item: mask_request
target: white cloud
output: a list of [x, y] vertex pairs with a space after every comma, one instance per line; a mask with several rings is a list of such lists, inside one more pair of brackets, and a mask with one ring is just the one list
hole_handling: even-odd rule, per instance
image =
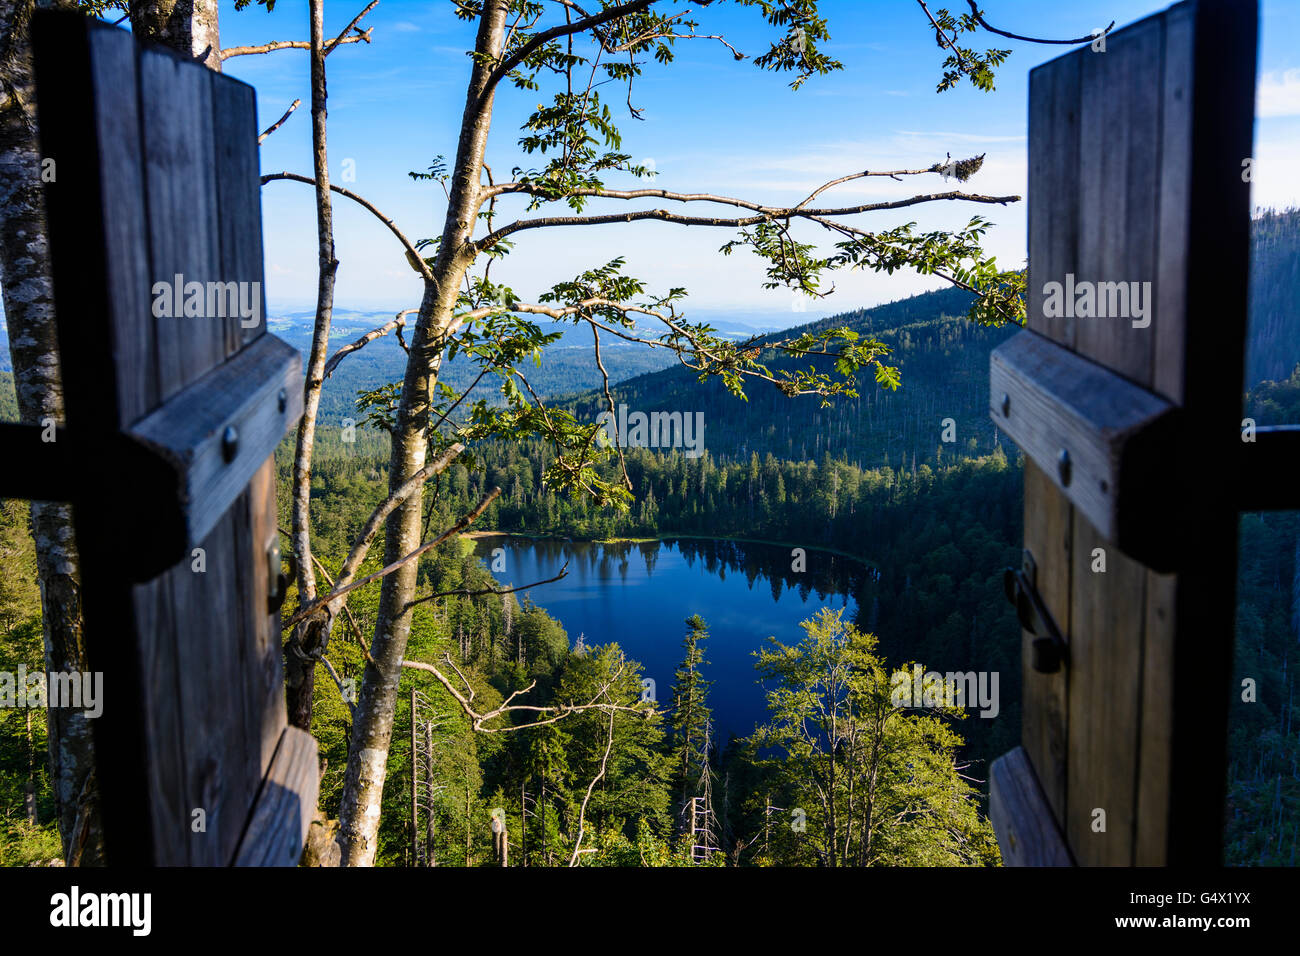
[[1264, 118], [1300, 115], [1300, 68], [1271, 71], [1262, 75], [1258, 86], [1256, 112], [1258, 117]]
[[420, 27], [412, 22], [406, 21], [400, 21], [392, 25], [394, 29], [399, 32], [420, 32]]
[[1251, 184], [1252, 206], [1280, 208], [1300, 206], [1300, 135], [1266, 135], [1262, 130], [1257, 145]]
[[897, 135], [939, 141], [948, 141], [976, 143], [1026, 142], [1026, 135], [995, 135], [962, 133], [946, 131], [919, 131], [901, 130]]

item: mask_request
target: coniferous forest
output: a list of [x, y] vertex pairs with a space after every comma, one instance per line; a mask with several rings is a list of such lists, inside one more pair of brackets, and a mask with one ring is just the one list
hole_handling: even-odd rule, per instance
[[[257, 148], [287, 121], [311, 138], [303, 170], [273, 173], [269, 154], [238, 172], [261, 189], [298, 190], [316, 306], [226, 327], [228, 351], [141, 416], [158, 413], [266, 340], [301, 360], [302, 411], [266, 439], [249, 480], [228, 484], [272, 542], [248, 556], [189, 551], [241, 585], [258, 579], [250, 630], [273, 631], [264, 647], [278, 742], [251, 760], [194, 773], [220, 810], [226, 773], [248, 773], [247, 803], [281, 797], [265, 763], [303, 745], [316, 804], [269, 812], [307, 832], [265, 841], [305, 867], [999, 867], [1012, 856], [991, 767], [1025, 745], [1027, 725], [1131, 731], [1096, 701], [1035, 700], [1035, 669], [1064, 696], [1071, 652], [1101, 673], [1096, 644], [1083, 643], [1116, 622], [1072, 613], [1063, 637], [1034, 601], [1092, 527], [1086, 505], [1131, 520], [1135, 491], [1110, 488], [1108, 471], [1086, 492], [1070, 468], [1096, 463], [1053, 443], [1061, 515], [1028, 513], [1043, 451], [1028, 460], [1011, 436], [1011, 385], [995, 406], [990, 398], [991, 354], [1014, 336], [1036, 340], [1048, 362], [1161, 408], [1138, 426], [1074, 384], [1032, 382], [1067, 421], [1045, 431], [1145, 455], [1196, 407], [1070, 339], [1032, 335], [1026, 262], [998, 264], [995, 223], [981, 213], [1023, 202], [975, 177], [1005, 176], [1005, 159], [937, 153], [925, 166], [865, 169], [855, 162], [797, 204], [656, 188], [654, 159], [636, 159], [618, 123], [644, 119], [642, 71], [669, 69], [688, 40], [723, 47], [725, 65], [756, 67], [776, 99], [843, 70], [825, 2], [738, 0], [715, 35], [696, 22], [725, 4], [667, 12], [665, 0], [453, 0], [436, 36], [467, 46], [449, 127], [453, 156], [423, 154], [400, 183], [428, 190], [438, 214], [427, 223], [405, 208], [395, 218], [362, 197], [371, 183], [333, 175], [326, 131], [326, 55], [335, 63], [371, 44], [367, 6], [331, 43], [322, 0], [307, 0], [312, 40], [225, 49], [219, 41], [215, 3], [77, 2], [65, 6], [173, 47], [177, 70], [281, 49], [307, 50], [301, 97], [269, 128], [251, 104], [244, 127], [258, 120]], [[97, 785], [104, 774], [84, 718], [26, 693], [26, 676], [86, 663], [72, 507], [0, 497], [0, 866], [100, 865], [107, 861]], [[1227, 866], [1294, 866], [1300, 863], [1300, 511], [1247, 512], [1240, 516], [1226, 764], [1209, 753], [1204, 764], [1226, 790], [1223, 818], [1211, 824]], [[531, 257], [530, 230], [655, 223], [699, 232], [725, 227], [718, 261], [735, 253], [756, 261], [762, 291], [817, 303], [826, 315], [797, 326], [738, 305], [720, 328], [692, 312], [687, 289], [636, 274], [617, 243], [526, 293], [507, 283], [517, 249]], [[1250, 220], [1249, 331], [1244, 342], [1243, 438], [1257, 428], [1300, 423], [1300, 209], [1260, 210]], [[1048, 40], [992, 27], [976, 3], [912, 10], [936, 74], [926, 74], [924, 94], [994, 94], [1014, 51], [1068, 46], [1082, 52], [1111, 32]], [[0, 423], [52, 423], [63, 413], [42, 375], [59, 365], [49, 315], [13, 276], [47, 254], [0, 245], [6, 324], [0, 337]], [[335, 204], [359, 205], [381, 223], [411, 307], [396, 313], [338, 306]], [[27, 4], [0, 2], [0, 154], [36, 157]], [[853, 272], [875, 280], [903, 271], [944, 287], [880, 303], [890, 295], [823, 300]], [[1130, 571], [1139, 608], [1155, 608], [1164, 571], [1114, 544], [1111, 568]], [[1027, 799], [1067, 848], [1062, 780], [1041, 779]], [[1165, 651], [1153, 622], [1134, 658], [1158, 730], [1164, 675], [1140, 670]], [[37, 200], [7, 188], [0, 215], [13, 233], [37, 220]], [[193, 440], [214, 461], [237, 462], [240, 433], [222, 427]], [[349, 148], [362, 137], [349, 128], [369, 102], [340, 98], [335, 133]], [[257, 237], [267, 277], [294, 275], [275, 260], [277, 228]], [[242, 803], [233, 863], [265, 822]], [[175, 704], [150, 683], [154, 658], [141, 663], [141, 708]], [[929, 204], [964, 209], [957, 224], [919, 225]], [[1136, 864], [1141, 822], [1112, 811]], [[267, 729], [266, 712], [231, 707], [245, 731]], [[1148, 457], [1125, 457], [1123, 478], [1158, 472]], [[157, 509], [200, 510], [187, 485]], [[275, 0], [238, 0], [231, 12], [275, 14]], [[1027, 537], [1058, 520], [1036, 566]], [[1162, 826], [1176, 809], [1151, 772]], [[161, 457], [147, 439], [123, 425], [118, 437]], [[208, 700], [174, 707], [199, 724]], [[146, 359], [167, 372], [165, 335]], [[182, 599], [187, 585], [166, 585], [158, 606]], [[1080, 563], [1066, 566], [1064, 595], [1080, 578]], [[193, 461], [166, 447], [178, 475]], [[394, 33], [421, 33], [415, 12]], [[219, 234], [218, 259], [241, 238]]]
[[[867, 408], [852, 400], [826, 410], [826, 431], [798, 422], [817, 410], [768, 411], [769, 429], [749, 428], [764, 405], [703, 397], [710, 433], [704, 455], [628, 448], [625, 464], [637, 496], [625, 510], [547, 489], [543, 476], [555, 453], [544, 441], [485, 442], [438, 479], [423, 521], [431, 529], [452, 523], [495, 485], [501, 490], [474, 528], [555, 539], [635, 542], [667, 538], [732, 574], [755, 573], [744, 542], [794, 543], [844, 556], [846, 584], [764, 567], [772, 587], [851, 590], [855, 612], [820, 612], [770, 651], [755, 633], [755, 670], [772, 688], [816, 687], [813, 662], [843, 662], [860, 682], [848, 689], [852, 719], [865, 724], [895, 665], [943, 660], [945, 669], [1000, 671], [1003, 713], [992, 722], [941, 707], [862, 734], [887, 752], [879, 766], [862, 762], [871, 748], [826, 754], [817, 740], [789, 737], [796, 720], [787, 696], [773, 696], [770, 722], [744, 737], [711, 740], [708, 620], [695, 617], [663, 639], [682, 644], [681, 663], [661, 704], [649, 716], [632, 710], [642, 696], [641, 666], [612, 641], [570, 633], [525, 591], [503, 595], [468, 540], [451, 542], [420, 562], [422, 601], [416, 609], [410, 659], [454, 659], [482, 714], [506, 700], [582, 703], [604, 687], [630, 710], [576, 714], [564, 721], [507, 733], [477, 731], [432, 674], [404, 671], [378, 862], [396, 865], [485, 865], [497, 862], [487, 818], [502, 810], [517, 865], [564, 865], [584, 829], [583, 863], [606, 865], [688, 865], [702, 857], [688, 837], [694, 798], [709, 795], [708, 861], [718, 865], [996, 863], [998, 853], [986, 821], [987, 764], [1019, 740], [1020, 647], [1014, 613], [1003, 594], [1002, 569], [1016, 562], [1022, 534], [1021, 465], [979, 423], [984, 412], [975, 382], [969, 403], [952, 391], [962, 377], [938, 374], [952, 364], [977, 380], [994, 337], [942, 315], [959, 300], [945, 292], [841, 318], [900, 340], [909, 386]], [[1294, 512], [1243, 516], [1235, 676], [1261, 675], [1258, 704], [1233, 706], [1225, 844], [1232, 864], [1294, 865], [1300, 792], [1292, 785], [1300, 733], [1294, 722], [1294, 643], [1300, 623], [1300, 526]], [[42, 708], [0, 711], [4, 863], [38, 862], [58, 855]], [[382, 429], [362, 428], [347, 442], [339, 430], [323, 433], [313, 476], [318, 558], [335, 566], [383, 493], [387, 438]], [[25, 504], [8, 500], [0, 517], [2, 671], [41, 666], [40, 609]], [[787, 809], [829, 799], [844, 802], [840, 827], [861, 826], [848, 793], [861, 773], [882, 780], [881, 804], [913, 798], [954, 807], [947, 843], [903, 830], [859, 838], [791, 828]], [[350, 720], [347, 702], [332, 679], [316, 683], [313, 730], [323, 749], [322, 809], [327, 820], [337, 814]], [[1287, 380], [1257, 382], [1243, 406], [1262, 425], [1294, 422], [1300, 415], [1299, 368]], [[687, 385], [671, 370], [623, 383], [614, 395], [636, 407], [671, 407]], [[363, 634], [348, 623], [326, 655], [342, 682], [355, 681], [365, 663]], [[977, 437], [945, 444], [924, 404], [963, 409], [958, 434], [989, 434], [990, 453]], [[817, 776], [798, 767], [833, 761], [845, 792], [823, 795], [800, 785]], [[419, 791], [419, 838], [412, 842], [411, 773]], [[355, 619], [364, 619], [373, 596], [363, 589], [355, 598]], [[594, 400], [576, 398], [571, 405], [580, 415]], [[411, 693], [417, 712], [412, 761]], [[790, 457], [789, 435], [804, 436]]]

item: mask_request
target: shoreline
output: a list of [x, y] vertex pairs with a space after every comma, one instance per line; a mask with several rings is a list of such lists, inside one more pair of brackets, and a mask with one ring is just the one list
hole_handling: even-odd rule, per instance
[[802, 548], [807, 551], [816, 551], [836, 555], [858, 563], [874, 570], [878, 565], [863, 557], [839, 549], [826, 546], [810, 546], [791, 542], [716, 534], [711, 535], [663, 533], [657, 536], [639, 537], [621, 537], [602, 539], [576, 538], [572, 536], [555, 534], [481, 530], [462, 532], [460, 537], [474, 540], [495, 537], [509, 537], [539, 540], [555, 540], [597, 544], [635, 544], [664, 541], [672, 539], [729, 541], [785, 548]]

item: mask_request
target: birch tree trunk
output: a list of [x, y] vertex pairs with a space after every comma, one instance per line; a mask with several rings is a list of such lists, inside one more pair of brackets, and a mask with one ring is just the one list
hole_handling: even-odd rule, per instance
[[221, 71], [218, 6], [217, 0], [131, 0], [129, 7], [130, 22], [136, 35], [189, 55], [215, 71]]
[[[390, 495], [396, 491], [425, 465], [431, 394], [437, 379], [441, 343], [452, 333], [459, 286], [475, 255], [468, 246], [478, 210], [482, 166], [492, 115], [493, 90], [489, 82], [495, 59], [501, 50], [509, 0], [488, 0], [481, 15], [444, 227], [433, 270], [434, 282], [426, 284], [412, 341], [393, 432], [389, 477]], [[356, 708], [340, 814], [343, 865], [366, 866], [374, 864], [382, 799], [402, 662], [410, 633], [411, 609], [417, 581], [417, 562], [411, 561], [383, 579], [375, 633]], [[423, 489], [413, 494], [388, 517], [385, 527], [385, 565], [396, 562], [420, 545]]]
[[[47, 419], [62, 424], [63, 412], [51, 275], [42, 192], [42, 175], [57, 177], [57, 170], [43, 170], [37, 135], [29, 28], [37, 0], [0, 0], [0, 276], [20, 420], [29, 425], [42, 425]], [[32, 501], [31, 518], [41, 596], [46, 671], [86, 672], [80, 601], [79, 564], [69, 504]], [[94, 777], [94, 757], [91, 724], [81, 711], [52, 707], [47, 712], [50, 771], [64, 856], [68, 864], [102, 865], [103, 842]]]

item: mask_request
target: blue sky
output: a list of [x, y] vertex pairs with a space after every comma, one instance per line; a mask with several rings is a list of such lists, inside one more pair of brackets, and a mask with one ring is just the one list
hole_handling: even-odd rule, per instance
[[[929, 165], [951, 151], [954, 158], [987, 152], [984, 168], [965, 188], [988, 194], [1025, 194], [1027, 71], [1063, 49], [1015, 42], [992, 94], [966, 87], [935, 94], [943, 55], [914, 0], [823, 0], [833, 39], [827, 48], [846, 68], [791, 92], [786, 78], [738, 61], [713, 40], [678, 43], [678, 61], [666, 67], [651, 63], [633, 91], [645, 121], [629, 118], [620, 93], [607, 88], [625, 138], [624, 151], [655, 166], [662, 189], [732, 194], [772, 204], [797, 202], [823, 181], [854, 171]], [[342, 46], [328, 58], [330, 175], [389, 213], [413, 240], [439, 233], [443, 194], [437, 184], [412, 182], [406, 172], [425, 169], [436, 154], [454, 155], [473, 28], [456, 19], [448, 0], [383, 0], [364, 22], [374, 29], [372, 43]], [[834, 297], [816, 301], [761, 288], [762, 264], [746, 252], [725, 259], [716, 251], [733, 233], [657, 223], [527, 231], [494, 276], [530, 299], [554, 283], [619, 254], [655, 291], [685, 285], [697, 314], [779, 325], [898, 298], [939, 284], [913, 275], [838, 274]], [[1264, 0], [1254, 191], [1257, 206], [1300, 203], [1300, 1]], [[418, 305], [420, 286], [394, 239], [376, 219], [344, 199], [336, 197], [337, 305], [369, 312]], [[262, 189], [268, 295], [272, 314], [313, 307], [316, 282], [316, 241], [312, 190], [300, 184], [279, 181]], [[304, 104], [262, 147], [262, 170], [311, 173], [308, 59], [304, 50], [228, 59], [225, 70], [257, 88], [260, 126], [271, 124], [295, 97]], [[1121, 26], [1167, 6], [1132, 0], [1044, 3], [1039, 0], [986, 0], [985, 10], [993, 25], [1036, 36], [1078, 36], [1115, 20]], [[1004, 265], [1022, 265], [1025, 255], [1024, 204], [1006, 207], [946, 203], [899, 214], [883, 212], [858, 216], [859, 224], [882, 228], [914, 218], [924, 228], [957, 226], [979, 211], [998, 224], [987, 245]], [[306, 0], [278, 0], [274, 12], [222, 3], [222, 42], [225, 47], [308, 37]], [[516, 146], [520, 121], [553, 91], [545, 85], [540, 93], [504, 88], [498, 96], [489, 161], [499, 178], [526, 161]], [[722, 33], [744, 53], [761, 53], [772, 31], [755, 12], [725, 4], [700, 11], [702, 33]], [[917, 183], [870, 180], [839, 187], [826, 196], [849, 204], [911, 194]], [[326, 5], [326, 31], [333, 36], [365, 5], [332, 1]], [[634, 186], [633, 177], [615, 173], [610, 185]], [[342, 182], [346, 162], [356, 181]]]

